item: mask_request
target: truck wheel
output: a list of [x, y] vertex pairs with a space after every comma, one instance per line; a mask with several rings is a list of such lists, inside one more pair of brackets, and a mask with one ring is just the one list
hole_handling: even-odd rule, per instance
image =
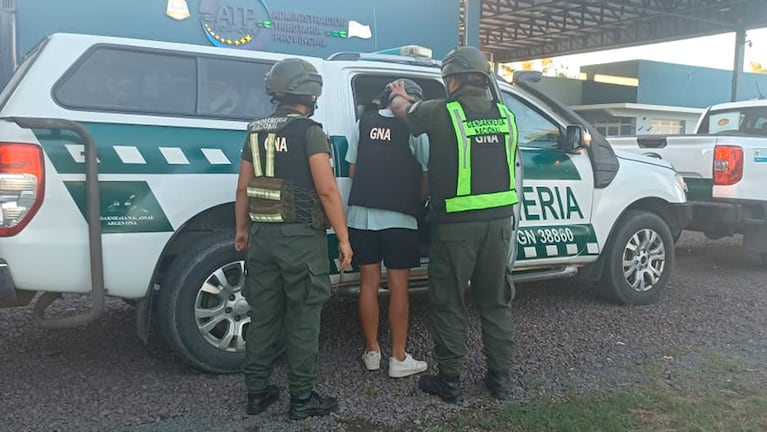
[[664, 220], [651, 212], [632, 210], [626, 213], [618, 223], [618, 229], [613, 235], [606, 250], [604, 275], [599, 283], [603, 293], [611, 299], [621, 304], [636, 305], [650, 304], [657, 301], [670, 276], [674, 260], [674, 244], [670, 230]]
[[244, 359], [245, 335], [250, 319], [250, 308], [243, 295], [245, 254], [234, 250], [234, 233], [223, 232], [207, 235], [196, 242], [194, 246], [173, 261], [160, 287], [158, 298], [158, 319], [165, 338], [173, 350], [188, 364], [203, 371], [217, 373], [229, 373], [238, 372]]

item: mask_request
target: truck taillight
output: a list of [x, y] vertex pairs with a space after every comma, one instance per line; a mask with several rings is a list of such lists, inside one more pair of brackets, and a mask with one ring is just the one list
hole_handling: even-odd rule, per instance
[[44, 175], [42, 150], [38, 145], [14, 143], [0, 143], [0, 236], [13, 236], [22, 230], [30, 221], [42, 203], [44, 188]]
[[737, 184], [742, 179], [743, 173], [743, 149], [738, 146], [718, 145], [715, 147], [713, 169], [713, 181], [714, 185], [720, 185], [725, 186]]

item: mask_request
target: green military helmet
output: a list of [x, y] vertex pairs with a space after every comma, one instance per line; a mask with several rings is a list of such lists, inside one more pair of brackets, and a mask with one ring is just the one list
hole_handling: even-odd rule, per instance
[[493, 74], [492, 69], [485, 55], [478, 48], [469, 46], [454, 48], [446, 56], [442, 62], [441, 70], [443, 78], [456, 74], [467, 73], [480, 73], [492, 79]]
[[269, 95], [276, 96], [287, 94], [300, 95], [305, 95], [318, 97], [321, 95], [323, 82], [321, 76], [313, 65], [307, 61], [297, 58], [289, 58], [280, 61], [273, 66], [266, 76], [266, 90]]

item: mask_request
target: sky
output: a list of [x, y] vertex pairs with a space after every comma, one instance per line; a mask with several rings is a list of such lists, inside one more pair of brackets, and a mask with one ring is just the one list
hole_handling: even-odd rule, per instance
[[[637, 59], [642, 59], [732, 70], [734, 63], [734, 55], [735, 33], [728, 33], [719, 35], [696, 38], [635, 47], [556, 57], [553, 58], [554, 63], [567, 65], [570, 72], [577, 72], [579, 67], [587, 65]], [[745, 57], [745, 71], [750, 72], [750, 61], [760, 62], [767, 69], [767, 28], [748, 30], [746, 40], [751, 42], [751, 48], [746, 44]]]

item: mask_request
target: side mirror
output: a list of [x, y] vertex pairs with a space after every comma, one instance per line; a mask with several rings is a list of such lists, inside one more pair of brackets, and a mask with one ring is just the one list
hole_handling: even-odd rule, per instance
[[566, 136], [564, 142], [561, 142], [560, 149], [567, 152], [573, 152], [588, 146], [591, 138], [589, 132], [581, 125], [573, 124], [566, 127]]

